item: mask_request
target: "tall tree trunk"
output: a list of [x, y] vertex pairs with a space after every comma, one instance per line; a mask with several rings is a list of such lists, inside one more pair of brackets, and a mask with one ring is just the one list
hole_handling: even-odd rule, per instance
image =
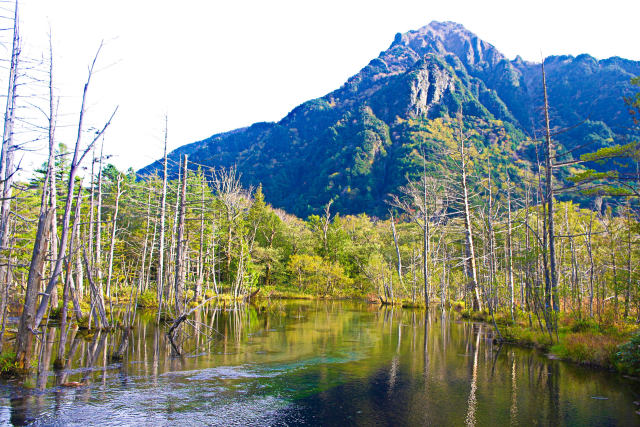
[[[515, 321], [514, 311], [515, 309], [515, 290], [514, 286], [513, 263], [513, 253], [512, 230], [511, 205], [511, 198], [510, 179], [507, 182], [507, 267], [508, 281], [510, 293], [510, 308], [512, 321]], [[522, 304], [521, 300], [520, 304]]]
[[[89, 213], [89, 230], [88, 243], [89, 249], [89, 257], [92, 263], [95, 263], [95, 251], [94, 242], [96, 242], [95, 229], [95, 175], [94, 171], [96, 160], [95, 154], [96, 146], [94, 145], [92, 152], [92, 157], [90, 173], [90, 190]], [[77, 258], [81, 260], [81, 256]]]
[[[612, 273], [612, 286], [614, 295], [613, 298], [613, 316], [616, 321], [618, 318], [619, 301], [618, 268], [616, 260], [617, 253], [616, 248], [620, 243], [617, 239], [614, 222], [615, 220], [612, 212], [608, 208], [604, 214], [600, 219], [605, 228], [608, 242]], [[606, 284], [603, 287], [603, 305], [606, 301], [605, 296]]]
[[[54, 272], [55, 262], [58, 256], [57, 219], [55, 214], [51, 218], [49, 235], [50, 257], [50, 269], [49, 273], [51, 276]], [[50, 208], [55, 212], [57, 211], [57, 200], [56, 169], [55, 163], [54, 163], [50, 181], [50, 188], [49, 192]], [[58, 306], [57, 286], [52, 289], [51, 298], [51, 304], [54, 308]]]
[[[81, 299], [84, 295], [84, 274], [81, 257], [76, 255], [76, 283], [75, 290], [76, 288], [76, 293]], [[81, 234], [83, 234], [80, 229], [76, 236], [75, 247], [77, 248], [81, 247]], [[86, 236], [86, 224], [83, 228], [84, 229], [84, 233]], [[91, 244], [88, 245], [91, 247]], [[82, 189], [79, 190], [82, 191]]]
[[[35, 314], [38, 292], [38, 284], [45, 259], [47, 238], [50, 230], [49, 225], [51, 216], [55, 214], [53, 210], [46, 208], [46, 204], [42, 202], [38, 223], [38, 227], [34, 244], [25, 294], [25, 300], [16, 339], [16, 364], [21, 369], [28, 369], [32, 354], [33, 346], [33, 337], [35, 333], [33, 318]], [[43, 189], [43, 195], [47, 193]]]
[[184, 304], [183, 295], [186, 272], [185, 266], [186, 252], [185, 227], [186, 205], [186, 190], [187, 178], [188, 156], [185, 154], [183, 162], [183, 172], [180, 196], [180, 205], [178, 223], [176, 254], [175, 285], [175, 310], [177, 314], [182, 313]]
[[[150, 248], [148, 252], [148, 257], [149, 257], [147, 265], [147, 269], [145, 272], [144, 278], [145, 280], [142, 287], [141, 292], [146, 292], [149, 288], [151, 277], [150, 270], [154, 262], [154, 258], [155, 250], [156, 240], [158, 225], [159, 221], [156, 218], [152, 219], [153, 223], [153, 230], [151, 240], [151, 244]], [[150, 212], [149, 215], [155, 215]]]
[[[68, 305], [71, 294], [71, 289], [73, 277], [72, 264], [74, 253], [75, 251], [74, 242], [79, 231], [80, 219], [80, 211], [82, 191], [82, 180], [79, 182], [74, 213], [74, 223], [72, 229], [72, 233], [70, 241], [69, 253], [66, 262], [66, 274], [63, 291], [63, 302], [60, 314], [60, 320], [61, 324], [60, 331], [60, 339], [57, 358], [61, 360], [63, 359], [67, 335], [67, 319]], [[74, 302], [77, 302], [77, 298], [74, 298]], [[75, 309], [79, 309], [78, 305]]]
[[115, 243], [117, 228], [117, 222], [119, 210], [119, 204], [122, 193], [121, 185], [122, 183], [122, 178], [118, 173], [116, 187], [116, 195], [114, 212], [112, 220], [111, 238], [110, 241], [109, 258], [107, 282], [107, 296], [109, 300], [111, 319], [111, 323], [113, 323], [113, 311], [111, 287], [111, 282], [113, 271], [113, 263]]
[[234, 298], [236, 299], [239, 297], [241, 288], [244, 283], [244, 259], [245, 255], [244, 250], [244, 246], [245, 244], [244, 239], [241, 235], [240, 248], [240, 255], [236, 275], [236, 279], [234, 289]]
[[[166, 283], [164, 292], [166, 296], [168, 307], [169, 305], [169, 300], [173, 297], [175, 292], [171, 292], [175, 289], [175, 278], [176, 269], [175, 260], [177, 245], [176, 241], [178, 221], [179, 220], [180, 202], [180, 188], [176, 187], [176, 197], [171, 236], [171, 243], [169, 249], [169, 259], [171, 263], [167, 272]], [[178, 182], [182, 183], [182, 168], [179, 166], [178, 178]], [[173, 282], [171, 282], [171, 276], [175, 277], [174, 278]]]
[[[0, 253], [9, 252], [9, 216], [11, 207], [12, 187], [15, 172], [14, 159], [16, 147], [13, 142], [16, 105], [16, 92], [18, 71], [21, 47], [20, 46], [18, 0], [16, 0], [15, 5], [13, 23], [13, 32], [11, 58], [9, 72], [6, 107], [4, 121], [4, 128], [2, 146], [0, 152], [0, 177], [2, 190], [0, 204]], [[7, 255], [5, 266], [0, 266], [0, 292], [6, 293], [10, 284], [11, 273], [9, 269], [10, 260]]]
[[228, 226], [227, 239], [226, 258], [227, 280], [230, 284], [231, 278], [231, 270], [232, 248], [233, 226], [232, 221], [233, 221], [230, 209], [231, 208], [227, 207], [227, 218]]
[[[11, 201], [12, 185], [15, 171], [14, 168], [14, 152], [16, 148], [13, 141], [14, 135], [15, 114], [16, 106], [16, 92], [19, 61], [21, 47], [20, 47], [19, 24], [18, 1], [16, 0], [14, 9], [12, 49], [9, 73], [3, 137], [2, 145], [0, 155], [0, 180], [2, 180], [2, 191], [0, 203], [0, 251], [6, 251], [9, 237], [9, 218]], [[6, 280], [7, 276], [4, 270], [2, 280]]]
[[151, 195], [152, 193], [151, 182], [149, 182], [148, 198], [147, 203], [146, 223], [145, 228], [143, 248], [142, 253], [142, 257], [140, 271], [138, 277], [138, 286], [143, 292], [145, 289], [146, 264], [146, 260], [148, 248], [148, 241], [150, 224], [151, 212]]
[[575, 246], [572, 234], [570, 230], [570, 226], [568, 216], [568, 205], [565, 205], [565, 228], [566, 228], [569, 240], [569, 247], [571, 254], [571, 286], [573, 295], [574, 303], [578, 308], [578, 315], [581, 316], [581, 296], [579, 292], [579, 287], [578, 283], [579, 279], [578, 274], [578, 266], [576, 254]]
[[557, 274], [555, 248], [554, 223], [553, 176], [552, 148], [549, 115], [549, 110], [547, 93], [546, 76], [544, 68], [544, 59], [542, 62], [542, 71], [544, 102], [545, 130], [545, 170], [546, 192], [545, 196], [547, 208], [547, 227], [549, 251], [550, 289], [546, 289], [546, 302], [547, 308], [553, 306], [554, 311], [559, 311], [557, 288]]
[[399, 277], [399, 282], [402, 287], [404, 287], [403, 281], [402, 270], [402, 260], [398, 240], [393, 213], [392, 212], [390, 220], [393, 237], [395, 247], [396, 251], [397, 261], [397, 273]]
[[591, 215], [589, 224], [587, 230], [585, 230], [587, 236], [585, 237], [590, 266], [589, 271], [589, 313], [590, 317], [593, 317], [594, 284], [594, 278], [595, 268], [591, 241], [592, 235], [592, 231], [593, 215]]
[[444, 309], [447, 299], [447, 284], [446, 279], [447, 267], [447, 263], [448, 257], [446, 244], [442, 244], [442, 265], [441, 288], [441, 304]]
[[215, 240], [216, 221], [215, 217], [216, 216], [212, 217], [211, 232], [211, 259], [212, 277], [214, 289], [215, 294], [218, 295], [219, 292], [217, 284], [216, 269]]
[[91, 294], [93, 295], [92, 300], [96, 310], [98, 314], [98, 319], [96, 322], [100, 321], [101, 328], [109, 328], [109, 323], [106, 314], [103, 301], [102, 296], [98, 294], [100, 291], [93, 279], [92, 270], [91, 266], [89, 262], [87, 254], [85, 249], [83, 252], [83, 257], [86, 269], [87, 269], [87, 278], [89, 283], [90, 289]]
[[[45, 262], [46, 248], [51, 221], [51, 217], [55, 215], [55, 209], [47, 209], [48, 192], [50, 191], [49, 183], [51, 182], [55, 163], [54, 133], [53, 86], [52, 81], [53, 77], [52, 68], [53, 61], [51, 57], [49, 86], [50, 92], [49, 139], [49, 154], [47, 164], [47, 170], [43, 184], [37, 230], [32, 253], [25, 293], [25, 298], [16, 338], [15, 350], [17, 366], [22, 369], [28, 368], [32, 353], [34, 331], [33, 324], [37, 302], [37, 298]], [[14, 33], [14, 48], [16, 35]], [[0, 162], [4, 165], [4, 161]]]
[[97, 56], [97, 53], [89, 72], [89, 76], [85, 85], [82, 99], [82, 103], [79, 116], [78, 131], [67, 187], [67, 194], [60, 241], [58, 256], [52, 277], [49, 280], [36, 314], [33, 329], [37, 328], [45, 314], [49, 302], [49, 298], [52, 289], [56, 284], [61, 271], [63, 259], [66, 255], [66, 251], [69, 235], [69, 227], [74, 185], [75, 179], [81, 163], [84, 158], [95, 142], [104, 132], [109, 125], [115, 113], [115, 111], [105, 125], [102, 130], [97, 133], [94, 139], [82, 153], [80, 153], [80, 146], [83, 129], [83, 123], [86, 99], [86, 95]]
[[423, 220], [422, 228], [423, 236], [423, 255], [422, 260], [424, 295], [425, 308], [428, 310], [430, 301], [429, 300], [430, 287], [429, 278], [429, 267], [430, 237], [430, 221], [428, 207], [427, 181], [426, 158], [423, 154], [423, 172], [422, 176], [423, 186], [423, 198], [422, 202], [423, 204], [422, 208]]
[[627, 280], [625, 292], [625, 301], [624, 316], [625, 318], [629, 316], [630, 295], [632, 283], [632, 266], [631, 237], [632, 230], [631, 227], [631, 206], [629, 202], [626, 207], [627, 233], [627, 254]]
[[158, 313], [157, 322], [159, 322], [162, 309], [164, 285], [164, 259], [165, 227], [166, 205], [167, 181], [167, 147], [168, 119], [165, 115], [164, 149], [163, 175], [162, 192], [160, 206], [160, 232], [159, 241], [157, 277], [157, 287]]
[[416, 262], [415, 249], [416, 248], [412, 247], [411, 260], [411, 270], [412, 280], [411, 293], [411, 297], [412, 303], [415, 303], [416, 293], [416, 275], [415, 266]]
[[95, 261], [94, 265], [95, 277], [99, 291], [100, 298], [103, 299], [103, 290], [102, 255], [102, 208], [103, 190], [102, 186], [103, 182], [103, 164], [102, 166], [103, 156], [104, 141], [103, 139], [101, 146], [99, 161], [98, 180], [97, 188], [98, 194], [97, 193], [96, 224], [96, 238]]
[[198, 270], [198, 275], [195, 288], [194, 297], [197, 300], [200, 295], [202, 291], [202, 286], [204, 279], [204, 245], [205, 223], [204, 213], [205, 211], [205, 188], [204, 173], [201, 177], [201, 201], [200, 224], [200, 243], [199, 250], [197, 272]]
[[459, 118], [459, 148], [461, 159], [461, 184], [463, 195], [465, 238], [465, 242], [468, 259], [464, 262], [467, 264], [472, 296], [472, 302], [473, 310], [482, 310], [482, 305], [478, 288], [477, 273], [472, 228], [467, 179], [467, 165], [465, 149], [465, 143], [462, 131], [462, 127], [461, 118]]
[[497, 252], [495, 240], [495, 234], [493, 226], [493, 199], [491, 173], [491, 167], [488, 160], [488, 167], [489, 171], [488, 178], [488, 207], [487, 220], [489, 252], [487, 258], [487, 262], [489, 273], [489, 290], [487, 302], [491, 311], [495, 311], [497, 288], [496, 284], [497, 264], [497, 257], [496, 252]]

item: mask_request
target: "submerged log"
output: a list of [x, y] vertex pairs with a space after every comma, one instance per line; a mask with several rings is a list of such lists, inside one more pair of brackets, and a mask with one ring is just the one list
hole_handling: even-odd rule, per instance
[[60, 384], [61, 387], [73, 388], [74, 387], [79, 387], [87, 385], [88, 384], [84, 381], [79, 382], [73, 381], [75, 382], [68, 382]]
[[193, 308], [187, 312], [181, 315], [174, 319], [172, 325], [167, 333], [172, 348], [176, 355], [180, 356], [181, 354], [179, 348], [176, 344], [174, 338], [174, 334], [176, 330], [187, 318], [191, 314], [197, 310], [201, 308], [209, 302], [218, 297], [215, 294], [214, 296], [205, 300], [199, 305]]
[[261, 288], [258, 288], [252, 293], [251, 294], [244, 297], [244, 301], [246, 302], [250, 302], [259, 292]]

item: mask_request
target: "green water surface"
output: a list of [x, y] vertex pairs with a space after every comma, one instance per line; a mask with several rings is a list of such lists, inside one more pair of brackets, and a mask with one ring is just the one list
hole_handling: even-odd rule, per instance
[[[551, 360], [536, 351], [494, 344], [492, 330], [488, 325], [454, 321], [451, 315], [435, 309], [425, 316], [425, 312], [340, 301], [287, 302], [279, 301], [260, 306], [212, 306], [192, 316], [178, 334], [181, 356], [174, 355], [166, 335], [167, 325], [155, 326], [152, 315], [137, 315], [122, 360], [113, 360], [110, 356], [121, 344], [124, 332], [88, 334], [71, 329], [63, 354], [69, 359], [61, 371], [52, 369], [60, 338], [60, 328], [50, 328], [45, 335], [45, 343], [37, 348], [42, 368], [24, 383], [4, 380], [0, 384], [0, 422], [7, 424], [66, 425], [389, 425], [479, 426], [534, 425], [640, 425], [636, 402], [640, 397], [640, 383], [615, 374]], [[84, 384], [75, 388], [61, 385], [75, 381]]]

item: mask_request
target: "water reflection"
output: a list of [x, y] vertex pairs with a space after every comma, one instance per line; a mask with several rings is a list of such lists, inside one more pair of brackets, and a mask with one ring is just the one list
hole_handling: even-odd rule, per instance
[[510, 419], [510, 425], [514, 426], [518, 425], [517, 393], [516, 368], [516, 360], [512, 351], [510, 354], [512, 366], [511, 377], [512, 378], [511, 385], [511, 396]]
[[468, 407], [465, 422], [466, 426], [475, 426], [476, 420], [475, 414], [477, 401], [476, 398], [477, 382], [478, 360], [478, 353], [480, 342], [480, 326], [476, 333], [476, 342], [473, 351], [473, 360], [470, 391], [467, 405]]
[[260, 306], [233, 305], [209, 306], [182, 324], [180, 334], [180, 357], [176, 357], [166, 334], [167, 325], [157, 329], [154, 314], [140, 314], [130, 321], [133, 328], [108, 334], [70, 329], [62, 347], [58, 328], [49, 329], [36, 349], [41, 365], [26, 387], [6, 381], [0, 387], [0, 422], [25, 423], [96, 424], [114, 423], [160, 425], [189, 422], [214, 425], [428, 425], [551, 425], [566, 424], [591, 425], [636, 425], [640, 417], [634, 413], [639, 390], [638, 384], [607, 373], [551, 361], [531, 350], [494, 345], [490, 326], [452, 321], [448, 312], [434, 310], [426, 316], [424, 312], [335, 301], [286, 303], [279, 301]]

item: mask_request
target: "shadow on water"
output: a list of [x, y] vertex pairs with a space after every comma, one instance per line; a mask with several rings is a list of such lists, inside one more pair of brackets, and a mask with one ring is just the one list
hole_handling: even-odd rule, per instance
[[420, 311], [336, 301], [291, 302], [275, 301], [266, 306], [208, 306], [182, 323], [176, 339], [181, 356], [177, 356], [166, 335], [167, 325], [156, 327], [153, 314], [136, 316], [129, 331], [87, 333], [70, 327], [62, 338], [59, 328], [49, 328], [36, 349], [40, 366], [24, 384], [6, 380], [0, 384], [0, 422], [15, 424], [125, 424], [164, 425], [188, 422], [213, 425], [368, 425], [637, 425], [640, 421], [634, 402], [640, 393], [640, 384], [615, 375], [551, 360], [534, 351], [514, 347], [494, 345], [491, 327], [480, 324], [453, 321], [448, 313], [433, 309], [428, 315]]

